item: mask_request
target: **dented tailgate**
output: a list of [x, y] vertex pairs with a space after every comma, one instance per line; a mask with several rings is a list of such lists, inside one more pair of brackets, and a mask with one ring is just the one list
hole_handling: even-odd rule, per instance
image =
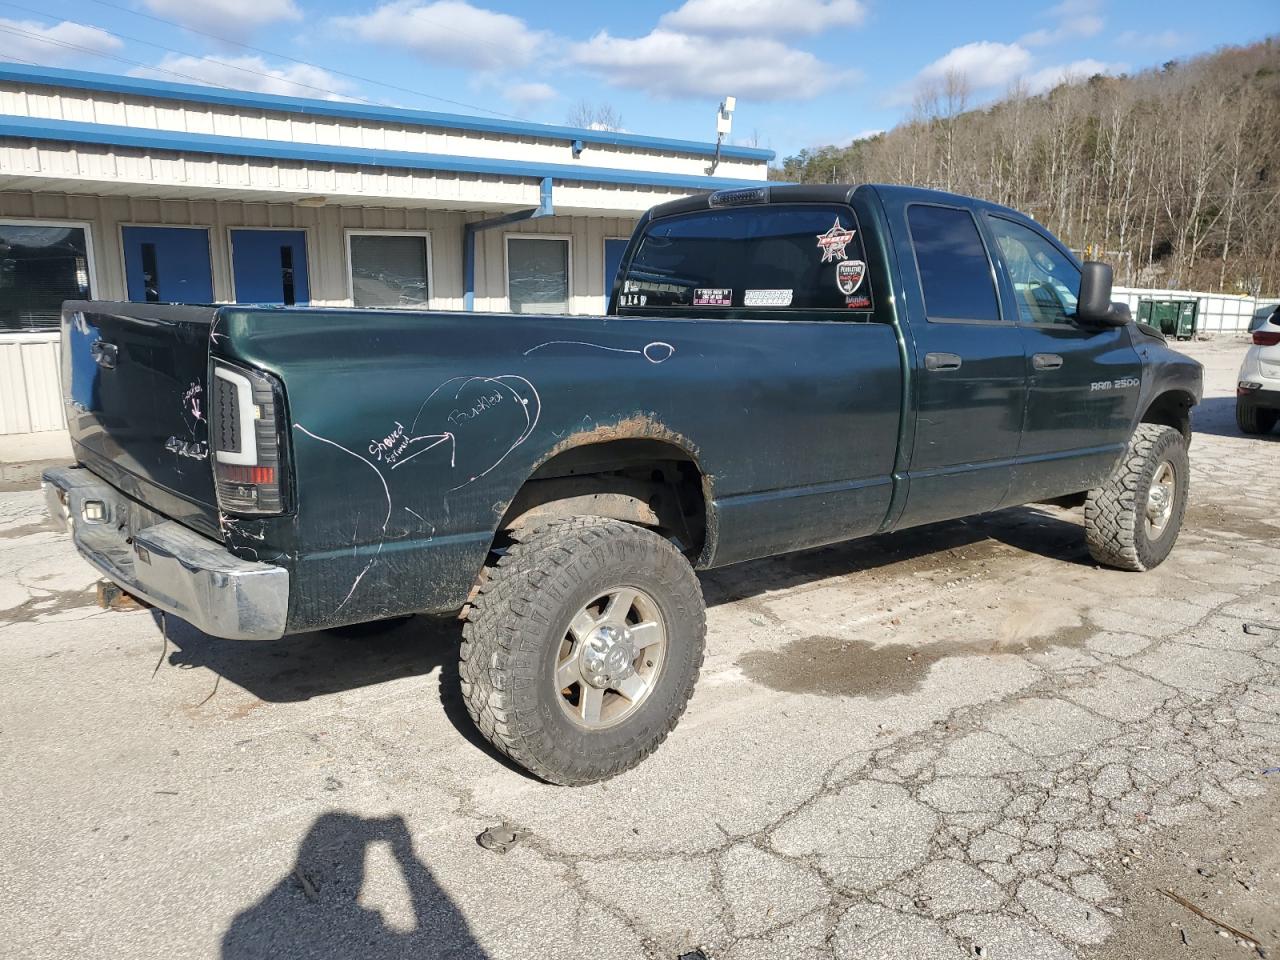
[[209, 329], [217, 308], [71, 301], [63, 306], [63, 385], [69, 430], [78, 459], [125, 493], [152, 508], [202, 533], [220, 537], [212, 464], [209, 458], [207, 383], [209, 364]]

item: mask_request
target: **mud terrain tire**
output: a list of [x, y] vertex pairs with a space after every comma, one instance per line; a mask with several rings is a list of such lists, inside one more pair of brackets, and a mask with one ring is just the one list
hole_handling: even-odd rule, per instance
[[[563, 785], [584, 785], [610, 778], [640, 763], [658, 747], [676, 725], [694, 689], [704, 655], [705, 611], [699, 582], [686, 558], [667, 540], [650, 530], [612, 519], [577, 517], [553, 521], [523, 534], [491, 568], [468, 613], [460, 655], [461, 686], [468, 711], [482, 734], [504, 755], [546, 781]], [[583, 680], [576, 687], [559, 683], [573, 666], [580, 636], [596, 637], [571, 624], [611, 622], [603, 597], [642, 596], [649, 624], [657, 621], [664, 631], [660, 657], [628, 640], [621, 659], [635, 649], [636, 657], [620, 668], [625, 675], [656, 664], [647, 691], [632, 701], [610, 688], [601, 694], [599, 676], [594, 690]], [[571, 702], [575, 688], [580, 701], [589, 694], [607, 698], [620, 719], [590, 717]], [[622, 612], [634, 622], [640, 620], [638, 604]]]
[[1099, 487], [1088, 492], [1084, 510], [1087, 543], [1091, 556], [1100, 564], [1127, 571], [1146, 571], [1158, 566], [1168, 555], [1177, 538], [1186, 508], [1190, 477], [1186, 441], [1180, 432], [1172, 427], [1142, 423], [1133, 433], [1126, 454], [1109, 478]]

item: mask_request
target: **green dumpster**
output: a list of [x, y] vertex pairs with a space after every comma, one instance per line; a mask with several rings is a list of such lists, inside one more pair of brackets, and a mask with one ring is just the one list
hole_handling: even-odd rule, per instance
[[1144, 299], [1139, 302], [1138, 319], [1156, 328], [1167, 336], [1181, 340], [1189, 340], [1193, 338], [1196, 330], [1198, 313], [1198, 301], [1191, 299], [1180, 299], [1158, 300]]

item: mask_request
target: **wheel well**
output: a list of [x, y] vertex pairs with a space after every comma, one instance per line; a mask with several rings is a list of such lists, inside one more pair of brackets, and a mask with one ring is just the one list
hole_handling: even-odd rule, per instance
[[1155, 398], [1140, 418], [1140, 422], [1157, 424], [1172, 427], [1180, 431], [1189, 443], [1191, 439], [1190, 409], [1195, 403], [1194, 397], [1185, 391], [1173, 390], [1162, 394]]
[[701, 553], [706, 539], [707, 499], [703, 474], [690, 454], [673, 443], [645, 438], [628, 438], [574, 447], [552, 456], [531, 475], [508, 506], [498, 527], [501, 536], [548, 520], [577, 515], [603, 516], [651, 527], [671, 539], [691, 558]]

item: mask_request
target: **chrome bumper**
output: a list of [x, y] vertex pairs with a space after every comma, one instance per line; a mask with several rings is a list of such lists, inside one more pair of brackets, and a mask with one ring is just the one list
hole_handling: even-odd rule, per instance
[[138, 505], [85, 468], [57, 468], [44, 471], [42, 481], [50, 517], [64, 529], [70, 528], [76, 548], [91, 564], [126, 591], [163, 610], [175, 614], [210, 635], [232, 639], [275, 639], [284, 635], [288, 610], [289, 572], [284, 568], [234, 557], [220, 544]]

